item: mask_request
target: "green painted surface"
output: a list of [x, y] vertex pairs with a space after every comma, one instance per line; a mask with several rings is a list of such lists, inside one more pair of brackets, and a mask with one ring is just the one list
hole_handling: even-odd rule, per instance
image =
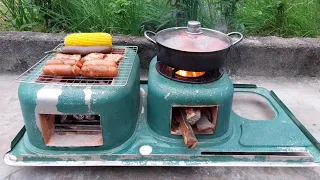
[[[175, 166], [212, 165], [239, 163], [259, 163], [263, 162], [293, 164], [316, 162], [320, 166], [320, 152], [302, 132], [272, 96], [269, 91], [263, 88], [235, 86], [234, 92], [243, 92], [254, 93], [263, 96], [276, 113], [275, 119], [268, 121], [254, 121], [243, 118], [232, 112], [227, 129], [220, 131], [220, 136], [205, 136], [199, 137], [198, 149], [187, 149], [181, 136], [170, 136], [164, 128], [169, 128], [168, 123], [164, 125], [158, 122], [161, 130], [155, 130], [153, 123], [158, 124], [147, 114], [150, 99], [147, 84], [135, 85], [138, 80], [138, 74], [132, 79], [132, 84], [128, 84], [132, 89], [113, 90], [100, 88], [94, 88], [90, 103], [90, 108], [84, 104], [86, 98], [79, 98], [80, 110], [100, 114], [104, 113], [111, 118], [103, 119], [104, 126], [103, 135], [105, 145], [101, 147], [81, 148], [48, 148], [43, 146], [36, 124], [30, 123], [35, 117], [34, 110], [36, 105], [34, 100], [36, 93], [41, 87], [22, 84], [19, 90], [19, 96], [22, 100], [22, 108], [27, 131], [9, 153], [12, 162], [17, 163], [21, 162], [33, 165], [44, 163], [64, 166], [67, 163], [75, 163], [71, 165], [85, 165], [91, 163], [90, 165], [124, 165], [128, 166], [167, 165]], [[229, 155], [201, 155], [202, 152], [295, 152], [308, 151], [314, 158], [283, 159], [266, 155], [239, 156]], [[164, 105], [169, 104], [163, 101], [165, 93], [173, 84], [167, 84], [168, 89], [160, 87], [159, 82], [151, 82], [149, 86], [153, 86], [161, 92], [154, 93], [154, 98], [158, 95]], [[75, 112], [75, 108], [70, 107], [71, 98], [59, 101], [57, 109], [66, 113]], [[150, 155], [141, 155], [140, 148], [146, 145], [153, 149]], [[216, 96], [217, 90], [209, 86], [212, 91], [206, 90], [207, 96]], [[139, 113], [128, 114], [118, 107], [126, 107], [128, 111], [135, 111]], [[228, 87], [229, 91], [225, 92], [227, 94], [231, 93], [230, 86], [221, 84], [220, 89]], [[159, 112], [164, 112], [161, 105], [154, 102], [150, 102], [156, 104]], [[66, 87], [61, 95], [68, 96], [67, 89]], [[221, 83], [225, 82], [229, 83], [229, 79], [220, 79]], [[166, 100], [174, 101], [175, 99], [169, 95]], [[118, 118], [119, 123], [112, 119], [120, 116], [125, 118]], [[178, 93], [182, 94], [185, 92], [182, 88]], [[131, 92], [140, 92], [140, 99], [138, 95]], [[208, 98], [207, 103], [212, 103], [212, 99]], [[138, 116], [137, 126], [134, 120]], [[162, 117], [167, 117], [167, 115], [157, 114]], [[139, 71], [132, 70], [133, 75]], [[127, 108], [132, 105], [135, 110]], [[139, 69], [136, 63], [134, 68]], [[184, 101], [191, 104], [190, 100]], [[32, 87], [37, 89], [27, 89]], [[117, 97], [117, 93], [122, 94]], [[81, 94], [80, 89], [77, 93]], [[188, 86], [189, 90], [193, 88]], [[140, 100], [140, 106], [137, 101]], [[115, 105], [111, 101], [118, 105]]]
[[34, 137], [31, 140], [32, 144], [34, 144], [34, 146], [39, 147], [43, 144], [43, 141], [40, 130], [38, 128], [35, 120], [36, 118], [35, 111], [36, 103], [35, 99], [37, 99], [37, 93], [40, 89], [44, 87], [44, 85], [39, 85], [33, 86], [29, 84], [25, 84], [21, 83], [18, 90], [18, 94], [21, 108], [25, 126], [27, 130], [26, 134], [30, 137]]
[[234, 93], [233, 85], [226, 72], [224, 74], [220, 79], [214, 82], [205, 84], [195, 84], [183, 83], [171, 80], [170, 80], [159, 74], [155, 68], [156, 59], [153, 59], [150, 64], [149, 72], [148, 93], [148, 121], [151, 128], [160, 135], [172, 138], [180, 138], [180, 136], [172, 135], [170, 134], [170, 130], [171, 112], [172, 106], [178, 105], [187, 106], [197, 106], [206, 105], [211, 106], [218, 105], [218, 114], [215, 135], [202, 135], [198, 138], [215, 138], [223, 136], [228, 132], [230, 117], [232, 107], [233, 91]]
[[85, 147], [64, 148], [58, 147], [49, 147], [45, 145], [41, 133], [40, 123], [37, 123], [38, 114], [97, 114], [101, 116], [101, 121], [103, 140], [103, 145], [95, 148], [95, 149], [100, 150], [112, 149], [124, 143], [131, 137], [135, 130], [138, 116], [140, 95], [139, 70], [139, 57], [137, 56], [126, 86], [114, 86], [106, 87], [96, 86], [88, 88], [86, 87], [77, 87], [57, 86], [21, 83], [19, 90], [19, 98], [28, 136], [25, 142], [26, 147], [40, 153], [44, 152], [47, 150], [58, 150], [73, 151], [74, 149], [83, 150], [91, 150], [91, 148]]
[[[77, 88], [65, 86], [61, 88], [62, 92], [59, 96], [58, 98], [57, 109], [60, 113], [65, 114], [86, 114], [91, 113], [89, 112], [94, 110], [89, 110], [89, 108], [85, 101], [85, 93], [84, 91], [85, 87], [77, 87]], [[98, 90], [94, 88], [90, 88], [91, 92], [92, 90], [92, 94], [95, 93], [99, 93], [99, 90]], [[117, 96], [117, 94], [114, 95]], [[90, 104], [91, 106], [91, 101]]]
[[[242, 157], [229, 155], [219, 155], [211, 156], [201, 155], [201, 152], [288, 152], [301, 151], [300, 149], [307, 151], [313, 156], [316, 163], [320, 163], [320, 154], [318, 149], [312, 145], [308, 138], [304, 136], [299, 129], [295, 129], [295, 135], [289, 135], [296, 140], [291, 141], [291, 144], [283, 144], [283, 146], [276, 146], [256, 145], [255, 139], [266, 139], [269, 134], [261, 133], [257, 133], [256, 137], [252, 137], [251, 145], [248, 141], [248, 146], [242, 145], [240, 140], [244, 134], [241, 130], [241, 125], [246, 124], [250, 124], [252, 121], [245, 119], [232, 112], [230, 122], [231, 135], [222, 143], [218, 139], [200, 139], [198, 150], [188, 150], [184, 144], [182, 139], [172, 138], [161, 136], [153, 131], [148, 125], [146, 112], [142, 110], [146, 108], [147, 85], [141, 85], [141, 102], [140, 115], [135, 134], [125, 143], [115, 148], [107, 150], [103, 150], [96, 148], [89, 150], [78, 149], [71, 151], [64, 149], [48, 150], [42, 151], [36, 148], [30, 148], [24, 144], [29, 141], [26, 133], [9, 154], [17, 157], [17, 162], [45, 162], [59, 165], [59, 162], [71, 161], [72, 162], [82, 161], [120, 162], [124, 165], [151, 165], [147, 162], [155, 161], [165, 163], [162, 165], [205, 165], [209, 163], [215, 163], [217, 164], [225, 162], [284, 162], [280, 159], [272, 159], [268, 156], [262, 155], [258, 155], [246, 157]], [[247, 92], [256, 93], [266, 97], [272, 106], [276, 109], [277, 115], [273, 121], [279, 121], [285, 124], [293, 125], [292, 121], [270, 95], [266, 89], [260, 88], [236, 88], [234, 92]], [[152, 147], [152, 152], [149, 156], [144, 156], [140, 154], [139, 150], [142, 145], [148, 145]], [[289, 160], [283, 161], [287, 164], [294, 163], [310, 162], [312, 159], [305, 158], [296, 160]], [[277, 138], [280, 142], [287, 138], [285, 133], [282, 132]], [[260, 121], [265, 126], [271, 125], [266, 121]]]
[[[241, 124], [242, 134], [240, 140], [240, 144], [244, 146], [250, 146], [254, 147], [261, 146], [273, 146], [277, 147], [279, 146], [286, 147], [284, 146], [291, 147], [294, 143], [294, 145], [299, 146], [307, 146], [311, 144], [303, 139], [305, 138], [300, 130], [293, 124], [286, 124], [280, 121], [249, 121], [251, 122]], [[265, 134], [262, 136], [259, 134]], [[260, 138], [253, 138], [258, 137]]]

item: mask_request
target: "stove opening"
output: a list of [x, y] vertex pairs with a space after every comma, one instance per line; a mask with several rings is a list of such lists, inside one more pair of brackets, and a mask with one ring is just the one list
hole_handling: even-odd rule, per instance
[[205, 74], [205, 72], [197, 72], [189, 71], [179, 70], [176, 72], [176, 76], [177, 75], [184, 77], [191, 78], [195, 77], [199, 77]]
[[216, 126], [217, 115], [218, 111], [218, 106], [173, 106], [172, 109], [172, 114], [170, 126], [170, 130], [171, 134], [176, 135], [182, 135], [185, 143], [188, 148], [196, 148], [198, 141], [195, 135], [207, 135], [214, 134]]
[[221, 78], [223, 74], [223, 70], [221, 69], [214, 69], [210, 71], [203, 72], [187, 71], [171, 67], [165, 64], [160, 61], [157, 61], [156, 68], [159, 73], [163, 76], [169, 79], [180, 82], [184, 83], [199, 84], [211, 83]]
[[83, 147], [102, 146], [103, 144], [102, 130], [100, 122], [100, 115], [88, 115], [90, 114], [82, 115], [66, 115], [44, 114], [39, 114], [42, 135], [46, 146], [61, 147]]
[[214, 134], [216, 123], [218, 110], [218, 106], [174, 106], [176, 107], [172, 107], [171, 128], [170, 127], [171, 133], [171, 134], [178, 135], [182, 135], [184, 130], [183, 124], [186, 126], [191, 128], [192, 132], [196, 135], [203, 135]]

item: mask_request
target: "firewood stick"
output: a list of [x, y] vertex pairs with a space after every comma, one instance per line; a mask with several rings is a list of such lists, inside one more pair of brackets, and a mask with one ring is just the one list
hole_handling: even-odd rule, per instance
[[210, 129], [214, 129], [215, 127], [208, 119], [204, 114], [196, 124], [198, 130], [200, 131], [204, 131]]
[[191, 107], [187, 107], [185, 108], [184, 109], [183, 114], [185, 114], [186, 119], [186, 123], [187, 121], [190, 125], [194, 125], [201, 117], [201, 113], [200, 109]]
[[212, 115], [210, 110], [206, 108], [203, 108], [201, 111], [202, 115], [206, 116], [209, 121], [211, 122], [212, 120]]
[[177, 111], [175, 114], [176, 121], [179, 122], [179, 126], [181, 133], [182, 134], [184, 139], [184, 143], [186, 144], [189, 149], [192, 148], [196, 149], [196, 144], [197, 146], [198, 141], [195, 136], [191, 126], [185, 120], [182, 113], [183, 112]]

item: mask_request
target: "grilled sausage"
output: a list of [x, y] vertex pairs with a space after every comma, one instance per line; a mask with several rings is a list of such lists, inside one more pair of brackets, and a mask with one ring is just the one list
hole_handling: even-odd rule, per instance
[[83, 64], [85, 64], [83, 63], [87, 61], [98, 60], [103, 60], [103, 59], [105, 56], [105, 54], [99, 53], [91, 53], [85, 56], [86, 57], [81, 58], [80, 62]]
[[47, 60], [45, 64], [46, 65], [60, 65], [58, 64], [63, 65], [64, 63], [64, 61], [62, 60], [54, 59], [50, 59], [52, 60]]
[[75, 60], [77, 61], [81, 59], [81, 55], [79, 54], [74, 54], [72, 55], [68, 54], [64, 54], [58, 53], [54, 55], [51, 59], [66, 60]]
[[81, 58], [80, 61], [81, 64], [83, 64], [87, 61], [83, 58]]
[[80, 68], [82, 67], [82, 63], [80, 61], [72, 60], [64, 60], [53, 59], [46, 61], [45, 65], [76, 65]]
[[82, 63], [80, 61], [70, 60], [64, 60], [64, 64], [67, 65], [75, 65], [79, 67], [80, 69], [82, 67]]
[[89, 46], [85, 47], [81, 46], [64, 46], [60, 48], [57, 48], [56, 50], [45, 52], [48, 53], [54, 52], [58, 53], [71, 54], [77, 54], [86, 55], [92, 53], [102, 53], [106, 54], [111, 53], [112, 49], [111, 47], [107, 46]]
[[104, 60], [108, 61], [112, 61], [117, 63], [121, 61], [124, 56], [120, 54], [106, 54]]
[[43, 68], [42, 69], [43, 73], [47, 75], [58, 76], [77, 76], [79, 75], [81, 70], [80, 69], [78, 66], [72, 65], [74, 66], [68, 65], [48, 65]]
[[113, 77], [117, 76], [118, 72], [118, 68], [117, 67], [109, 66], [98, 65], [94, 65], [92, 66], [83, 66], [81, 70], [81, 74], [84, 76], [89, 77]]
[[93, 60], [89, 61], [85, 61], [83, 64], [83, 66], [98, 65], [109, 66], [116, 67], [117, 65], [115, 62], [102, 60]]
[[101, 53], [91, 53], [82, 58], [83, 59], [86, 61], [89, 61], [99, 59], [103, 59], [105, 56], [105, 54]]

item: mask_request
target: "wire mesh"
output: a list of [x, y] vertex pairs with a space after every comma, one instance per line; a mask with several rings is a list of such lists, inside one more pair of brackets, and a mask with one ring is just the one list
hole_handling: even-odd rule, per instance
[[54, 76], [46, 75], [42, 73], [42, 69], [44, 66], [46, 61], [52, 58], [56, 53], [49, 54], [42, 59], [17, 78], [16, 81], [22, 83], [50, 84], [52, 85], [67, 86], [125, 86], [127, 83], [132, 70], [133, 65], [137, 54], [138, 47], [134, 46], [113, 46], [111, 54], [121, 54], [124, 56], [118, 65], [118, 69], [119, 71], [117, 76], [112, 78], [108, 77], [98, 77], [92, 78], [81, 76], [72, 77], [66, 76]]

